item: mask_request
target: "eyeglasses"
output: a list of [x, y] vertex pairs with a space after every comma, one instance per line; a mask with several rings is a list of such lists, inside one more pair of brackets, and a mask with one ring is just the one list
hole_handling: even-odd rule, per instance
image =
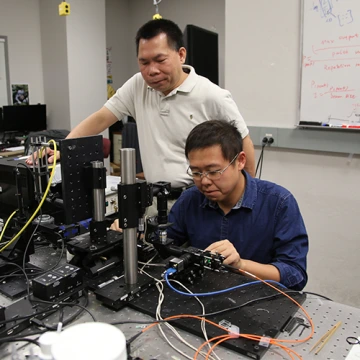
[[226, 170], [237, 158], [239, 154], [239, 152], [223, 170], [218, 170], [203, 172], [197, 172], [195, 171], [193, 172], [190, 167], [188, 167], [187, 172], [188, 175], [192, 177], [193, 177], [194, 180], [201, 180], [203, 176], [205, 176], [210, 180], [219, 180], [221, 176]]

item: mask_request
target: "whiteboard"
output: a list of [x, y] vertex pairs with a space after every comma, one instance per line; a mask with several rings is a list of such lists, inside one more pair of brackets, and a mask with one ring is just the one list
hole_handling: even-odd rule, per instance
[[360, 124], [360, 0], [304, 0], [303, 17], [303, 25], [301, 75], [300, 121], [318, 122], [337, 125]]

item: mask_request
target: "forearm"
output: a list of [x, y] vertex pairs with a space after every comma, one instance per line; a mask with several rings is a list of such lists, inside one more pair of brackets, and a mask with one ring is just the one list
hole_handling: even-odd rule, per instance
[[113, 124], [118, 120], [114, 114], [111, 111], [104, 107], [103, 106], [100, 110], [92, 114], [75, 127], [69, 134], [66, 138], [74, 138], [93, 135], [99, 134]]
[[273, 280], [279, 282], [280, 282], [280, 273], [278, 269], [273, 265], [267, 264], [263, 264], [249, 260], [246, 260], [242, 259], [241, 262], [241, 269], [250, 273], [264, 280]]
[[245, 152], [246, 158], [245, 171], [246, 171], [253, 177], [255, 177], [255, 155], [254, 146], [250, 137], [250, 134], [243, 139], [243, 151]]

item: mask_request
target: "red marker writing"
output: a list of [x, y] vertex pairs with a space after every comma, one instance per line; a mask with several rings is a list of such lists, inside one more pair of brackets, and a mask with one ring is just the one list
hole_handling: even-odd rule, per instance
[[346, 125], [344, 124], [340, 126], [343, 128], [356, 129], [360, 129], [360, 125]]

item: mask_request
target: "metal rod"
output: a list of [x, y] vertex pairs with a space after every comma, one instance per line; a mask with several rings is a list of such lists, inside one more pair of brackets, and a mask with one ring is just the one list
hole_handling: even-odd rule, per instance
[[[40, 162], [43, 160], [39, 158], [42, 156], [41, 151], [41, 147], [39, 147], [37, 159], [37, 170], [38, 174], [37, 178], [39, 185], [39, 193], [37, 194], [39, 197], [40, 198], [43, 193], [42, 190], [41, 175], [40, 177], [41, 171], [41, 166]], [[40, 142], [39, 141], [38, 137], [36, 137], [36, 143]]]
[[125, 148], [120, 150], [121, 172], [121, 182], [126, 185], [130, 185], [135, 183], [136, 179], [136, 162], [135, 149]]
[[123, 229], [123, 242], [124, 262], [124, 266], [125, 284], [137, 284], [138, 266], [137, 241], [137, 228], [131, 228], [129, 229]]
[[[101, 222], [99, 221], [104, 221], [105, 213], [105, 189], [100, 189], [94, 188], [93, 191], [93, 220], [96, 221]], [[95, 161], [91, 162], [93, 168], [103, 168], [104, 166], [102, 161]]]
[[[123, 229], [123, 244], [125, 279], [125, 284], [137, 284], [137, 273], [138, 275], [137, 266], [138, 261], [137, 254], [137, 228], [129, 228], [127, 229]], [[135, 183], [136, 179], [136, 164], [135, 149], [130, 149], [126, 148], [120, 150], [121, 170], [121, 182], [125, 185], [130, 185]]]

